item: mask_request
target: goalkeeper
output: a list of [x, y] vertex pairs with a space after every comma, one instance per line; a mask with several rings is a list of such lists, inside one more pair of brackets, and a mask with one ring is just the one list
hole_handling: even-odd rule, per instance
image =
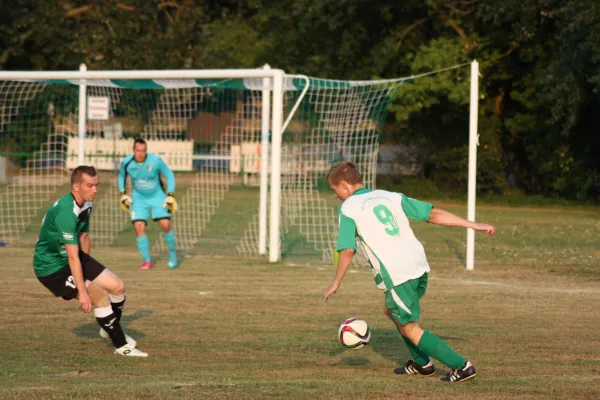
[[[144, 261], [140, 268], [144, 270], [152, 268], [148, 238], [146, 234], [146, 225], [151, 212], [153, 220], [158, 222], [162, 230], [162, 234], [169, 250], [169, 260], [168, 267], [172, 269], [178, 267], [175, 236], [170, 221], [172, 214], [178, 209], [174, 194], [175, 188], [175, 179], [173, 173], [158, 155], [147, 152], [147, 144], [144, 139], [139, 138], [134, 141], [133, 154], [122, 160], [118, 181], [118, 186], [121, 196], [120, 202], [123, 209], [131, 212], [131, 218], [137, 237], [137, 247]], [[132, 197], [126, 194], [126, 181], [128, 176], [131, 177], [132, 187]], [[161, 173], [167, 180], [167, 189], [165, 193], [160, 177]]]

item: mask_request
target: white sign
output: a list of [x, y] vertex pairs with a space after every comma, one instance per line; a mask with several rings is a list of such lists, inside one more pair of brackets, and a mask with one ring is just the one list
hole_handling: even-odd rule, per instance
[[87, 106], [87, 116], [88, 120], [109, 120], [110, 102], [109, 97], [88, 97]]

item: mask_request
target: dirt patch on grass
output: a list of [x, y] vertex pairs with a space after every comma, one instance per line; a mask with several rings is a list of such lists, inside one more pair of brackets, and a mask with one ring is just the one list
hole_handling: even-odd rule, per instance
[[83, 378], [98, 377], [101, 375], [100, 374], [90, 371], [70, 371], [63, 373], [54, 375], [54, 377], [61, 378]]

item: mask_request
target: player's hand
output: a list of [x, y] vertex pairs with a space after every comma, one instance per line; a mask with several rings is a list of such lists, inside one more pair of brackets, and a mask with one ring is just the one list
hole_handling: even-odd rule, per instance
[[178, 210], [177, 209], [177, 203], [175, 198], [174, 193], [168, 193], [168, 195], [165, 200], [163, 204], [163, 208], [165, 208], [168, 212], [173, 213]]
[[492, 236], [495, 232], [495, 228], [494, 226], [482, 223], [477, 223], [475, 228], [474, 229], [478, 231], [482, 231], [486, 232], [489, 236]]
[[92, 303], [91, 299], [87, 293], [88, 292], [82, 293], [80, 291], [79, 296], [79, 300], [80, 306], [83, 311], [87, 313], [91, 312], [92, 308]]
[[121, 206], [125, 212], [126, 211], [129, 212], [132, 204], [132, 200], [131, 197], [124, 193], [123, 192], [120, 201]]
[[325, 293], [324, 298], [325, 301], [327, 301], [330, 296], [336, 293], [339, 288], [340, 285], [341, 284], [336, 281], [334, 281], [328, 288]]

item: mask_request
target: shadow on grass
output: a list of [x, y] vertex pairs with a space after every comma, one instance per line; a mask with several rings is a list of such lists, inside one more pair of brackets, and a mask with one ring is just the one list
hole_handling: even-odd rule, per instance
[[[153, 265], [155, 265], [164, 261], [164, 266], [167, 267], [169, 259], [168, 252], [163, 252], [156, 256], [152, 256], [152, 261]], [[174, 269], [179, 269], [186, 262], [189, 257], [191, 253], [187, 253], [183, 251], [177, 251], [177, 268]]]
[[370, 343], [369, 344], [374, 351], [378, 353], [384, 358], [392, 361], [400, 365], [400, 364], [404, 365], [405, 361], [411, 358], [407, 348], [402, 338], [396, 329], [373, 329]]
[[459, 260], [461, 264], [466, 264], [466, 258], [464, 253], [459, 250], [459, 246], [451, 240], [446, 240], [446, 242], [447, 246], [451, 249], [457, 259]]
[[[142, 339], [147, 335], [143, 332], [132, 329], [128, 329], [129, 324], [138, 319], [147, 317], [153, 314], [153, 311], [149, 310], [142, 310], [129, 315], [123, 315], [121, 321], [121, 325], [125, 333], [137, 340]], [[82, 338], [100, 338], [99, 333], [99, 326], [95, 320], [94, 322], [87, 324], [81, 326], [73, 329], [73, 333]], [[107, 344], [112, 346], [110, 340], [106, 340]]]
[[[408, 350], [396, 329], [373, 329], [371, 335], [371, 339], [368, 346], [384, 358], [392, 361], [402, 366], [410, 357]], [[340, 360], [343, 365], [357, 366], [369, 364], [369, 359], [361, 354], [361, 349], [346, 349], [342, 347], [330, 353], [331, 356], [337, 356], [344, 355]]]
[[[408, 360], [413, 359], [404, 341], [396, 329], [372, 329], [372, 337], [369, 346], [383, 357], [394, 362], [399, 366], [404, 366]], [[447, 373], [446, 368], [443, 364], [436, 362], [436, 376], [443, 376]], [[441, 339], [445, 341], [466, 341], [467, 339], [458, 337], [440, 336]]]

